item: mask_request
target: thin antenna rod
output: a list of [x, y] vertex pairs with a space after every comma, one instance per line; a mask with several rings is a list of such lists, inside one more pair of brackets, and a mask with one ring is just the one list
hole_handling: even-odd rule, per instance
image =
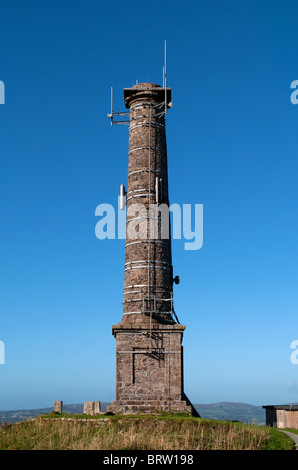
[[113, 87], [111, 87], [111, 127], [113, 123]]
[[164, 79], [165, 97], [165, 114], [167, 114], [167, 79], [166, 62], [166, 42], [165, 40], [164, 49]]
[[165, 78], [166, 76], [166, 65], [167, 67], [166, 59], [167, 61], [166, 53], [167, 51], [166, 50], [167, 48], [166, 41], [165, 39], [164, 48], [164, 68]]

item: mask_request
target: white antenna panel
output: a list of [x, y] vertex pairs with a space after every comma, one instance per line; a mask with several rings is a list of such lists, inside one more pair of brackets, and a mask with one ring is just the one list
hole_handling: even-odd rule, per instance
[[120, 189], [120, 210], [124, 210], [126, 206], [126, 192], [125, 188], [123, 184], [121, 184]]

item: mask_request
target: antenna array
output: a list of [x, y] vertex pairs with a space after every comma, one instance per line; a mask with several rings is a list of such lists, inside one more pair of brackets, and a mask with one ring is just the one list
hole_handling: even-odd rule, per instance
[[[129, 119], [125, 119], [125, 118], [129, 117], [130, 112], [128, 111], [118, 112], [114, 112], [113, 103], [113, 87], [111, 87], [111, 112], [107, 116], [111, 121], [111, 127], [115, 124], [129, 124]], [[164, 112], [163, 112], [166, 116], [167, 112], [167, 107], [171, 108], [173, 106], [173, 102], [167, 103], [167, 45], [165, 40], [164, 45], [164, 55], [163, 78], [163, 87], [165, 91], [164, 108]], [[124, 117], [124, 119], [120, 120], [115, 121], [114, 116]], [[138, 84], [138, 79], [137, 82]]]

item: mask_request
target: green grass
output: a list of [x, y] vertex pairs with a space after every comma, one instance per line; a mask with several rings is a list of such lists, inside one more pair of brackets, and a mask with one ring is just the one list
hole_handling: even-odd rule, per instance
[[[290, 450], [294, 448], [292, 440], [283, 433], [271, 428], [234, 422], [204, 419], [174, 414], [144, 415], [128, 415], [122, 416], [101, 414], [96, 416], [76, 415], [65, 413], [61, 415], [51, 413], [18, 424], [4, 425], [0, 431], [0, 450], [130, 450]], [[107, 418], [102, 426], [98, 427], [93, 423], [95, 418]], [[86, 419], [87, 423], [79, 420]], [[72, 417], [72, 421], [67, 420]]]
[[295, 450], [295, 444], [293, 440], [288, 436], [275, 428], [270, 428], [270, 438], [267, 444], [266, 449], [269, 450]]
[[150, 420], [154, 419], [156, 420], [163, 419], [168, 420], [166, 419], [174, 420], [181, 419], [196, 420], [199, 418], [195, 418], [186, 413], [173, 413], [159, 412], [155, 414], [142, 414], [142, 413], [127, 415], [116, 415], [107, 413], [107, 414], [104, 413], [96, 415], [76, 414], [78, 413], [73, 414], [68, 412], [62, 413], [52, 412], [48, 414], [42, 415], [41, 414], [41, 418], [55, 418], [59, 419], [60, 418], [81, 420], [82, 419], [102, 419], [117, 420], [121, 419], [130, 420], [137, 420], [141, 419], [146, 420]]

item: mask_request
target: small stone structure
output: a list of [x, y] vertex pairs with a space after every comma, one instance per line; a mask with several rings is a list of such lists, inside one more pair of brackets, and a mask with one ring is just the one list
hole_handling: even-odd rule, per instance
[[289, 428], [298, 429], [298, 405], [267, 405], [262, 407], [266, 410], [266, 425], [269, 426], [279, 428]]
[[54, 412], [61, 414], [62, 413], [63, 405], [63, 401], [54, 401]]
[[90, 415], [96, 415], [101, 413], [101, 405], [100, 401], [85, 401], [84, 403], [83, 414]]

